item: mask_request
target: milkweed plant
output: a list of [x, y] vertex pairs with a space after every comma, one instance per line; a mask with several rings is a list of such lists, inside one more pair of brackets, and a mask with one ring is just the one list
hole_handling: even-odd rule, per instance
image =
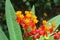
[[[9, 34], [9, 38], [8, 39], [0, 27], [0, 40], [60, 40], [60, 31], [57, 29], [60, 23], [60, 15], [58, 15], [47, 21], [46, 20], [42, 20], [42, 23], [39, 27], [38, 29], [36, 25], [39, 21], [37, 18], [38, 18], [35, 14], [35, 9], [34, 4], [30, 11], [25, 11], [24, 13], [21, 11], [16, 11], [15, 13], [15, 11], [10, 1], [11, 0], [6, 0], [5, 5], [5, 9], [6, 21], [8, 29]], [[21, 28], [21, 26], [23, 31], [22, 33]]]
[[[16, 20], [17, 21], [19, 25], [21, 25], [24, 31], [23, 36], [23, 38], [27, 40], [28, 37], [32, 37], [32, 40], [34, 40], [38, 39], [42, 36], [46, 38], [47, 39], [51, 36], [54, 36], [54, 40], [58, 40], [60, 38], [59, 34], [60, 36], [60, 32], [56, 33], [58, 32], [54, 32], [54, 28], [56, 27], [56, 24], [54, 23], [51, 24], [51, 27], [48, 27], [46, 26], [47, 22], [48, 21], [44, 20], [42, 21], [42, 25], [40, 25], [40, 26], [37, 30], [36, 26], [36, 22], [37, 24], [38, 22], [36, 15], [31, 15], [34, 13], [30, 11], [25, 11], [25, 15], [22, 14], [22, 11], [17, 11], [16, 14], [17, 17]], [[58, 30], [57, 29], [57, 31], [58, 31]], [[49, 36], [49, 34], [50, 34], [50, 35]], [[55, 35], [53, 35], [53, 34], [54, 34]]]

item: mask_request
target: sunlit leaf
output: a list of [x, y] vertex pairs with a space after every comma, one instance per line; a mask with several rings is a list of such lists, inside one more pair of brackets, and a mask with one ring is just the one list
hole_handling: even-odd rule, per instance
[[59, 26], [60, 22], [60, 15], [58, 15], [56, 16], [51, 19], [50, 19], [46, 25], [49, 27], [50, 27], [52, 26], [48, 24], [51, 23], [49, 24], [55, 23], [56, 25], [55, 29]]
[[6, 19], [8, 28], [10, 39], [11, 40], [23, 40], [22, 37], [20, 26], [18, 24], [15, 20], [16, 17], [14, 9], [10, 1], [11, 0], [6, 0], [5, 8], [6, 12]]
[[31, 15], [35, 15], [35, 6], [33, 4], [31, 11], [34, 13]]
[[1, 25], [0, 28], [0, 40], [8, 40], [8, 39], [4, 33], [1, 28]]
[[54, 36], [50, 37], [49, 36], [49, 40], [54, 40]]
[[37, 40], [44, 40], [44, 37], [42, 36]]
[[54, 40], [54, 36], [50, 36], [47, 40]]

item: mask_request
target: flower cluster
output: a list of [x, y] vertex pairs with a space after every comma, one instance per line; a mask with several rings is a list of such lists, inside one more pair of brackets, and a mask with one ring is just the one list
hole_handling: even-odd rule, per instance
[[31, 11], [25, 11], [25, 15], [22, 14], [22, 11], [17, 11], [16, 14], [17, 18], [16, 19], [19, 24], [22, 25], [23, 29], [28, 30], [26, 29], [31, 28], [32, 31], [36, 30], [36, 25], [34, 24], [38, 23], [37, 17], [34, 15], [33, 16]]
[[22, 11], [18, 11], [17, 10], [16, 15], [17, 16], [16, 21], [20, 24], [18, 25], [22, 25], [24, 31], [23, 38], [25, 38], [32, 37], [33, 39], [34, 40], [38, 39], [39, 37], [40, 39], [40, 36], [48, 37], [48, 35], [54, 33], [54, 38], [55, 40], [60, 38], [60, 33], [56, 33], [55, 34], [54, 29], [56, 25], [57, 24], [53, 23], [51, 25], [51, 27], [47, 27], [46, 25], [47, 21], [45, 20], [42, 21], [42, 25], [40, 25], [40, 26], [37, 30], [36, 26], [36, 22], [37, 24], [38, 22], [36, 15], [33, 15], [33, 12], [29, 11], [25, 11], [25, 14], [22, 14]]

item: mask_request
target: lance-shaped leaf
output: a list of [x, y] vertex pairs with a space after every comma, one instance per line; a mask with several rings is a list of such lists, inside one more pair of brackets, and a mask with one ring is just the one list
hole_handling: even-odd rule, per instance
[[23, 40], [22, 37], [20, 26], [18, 24], [15, 20], [16, 17], [14, 9], [10, 1], [11, 0], [6, 0], [5, 8], [6, 12], [6, 19], [8, 28], [10, 39], [11, 40]]
[[0, 26], [0, 40], [8, 40], [8, 39], [2, 30]]
[[60, 22], [60, 15], [58, 15], [56, 16], [51, 19], [50, 19], [46, 25], [50, 27], [52, 26], [48, 24], [51, 23], [51, 24], [54, 23], [56, 24], [56, 26], [54, 30], [57, 30], [55, 29], [59, 26]]
[[35, 6], [33, 4], [31, 11], [34, 13], [31, 15], [35, 15]]

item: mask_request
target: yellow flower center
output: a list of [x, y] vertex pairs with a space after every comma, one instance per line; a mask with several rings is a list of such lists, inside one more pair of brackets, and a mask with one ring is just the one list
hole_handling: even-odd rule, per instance
[[49, 31], [50, 28], [46, 26], [45, 25], [45, 30], [48, 31]]
[[22, 13], [22, 11], [17, 11], [16, 14], [17, 17], [21, 15]]
[[30, 19], [26, 19], [25, 22], [27, 24], [31, 23], [30, 22]]
[[23, 17], [24, 19], [24, 15], [22, 13], [19, 17], [22, 19]]
[[30, 15], [29, 13], [25, 15], [29, 18], [31, 17], [31, 14]]
[[35, 16], [31, 17], [34, 19], [37, 19], [37, 17]]
[[34, 21], [34, 23], [38, 23], [38, 20], [37, 19], [33, 19]]
[[53, 29], [56, 25], [54, 22], [52, 25], [52, 27]]
[[25, 14], [29, 14], [29, 11], [25, 11]]
[[43, 20], [42, 23], [44, 25], [48, 22], [45, 20]]
[[32, 15], [32, 13], [28, 11], [25, 11], [25, 14], [29, 19]]

